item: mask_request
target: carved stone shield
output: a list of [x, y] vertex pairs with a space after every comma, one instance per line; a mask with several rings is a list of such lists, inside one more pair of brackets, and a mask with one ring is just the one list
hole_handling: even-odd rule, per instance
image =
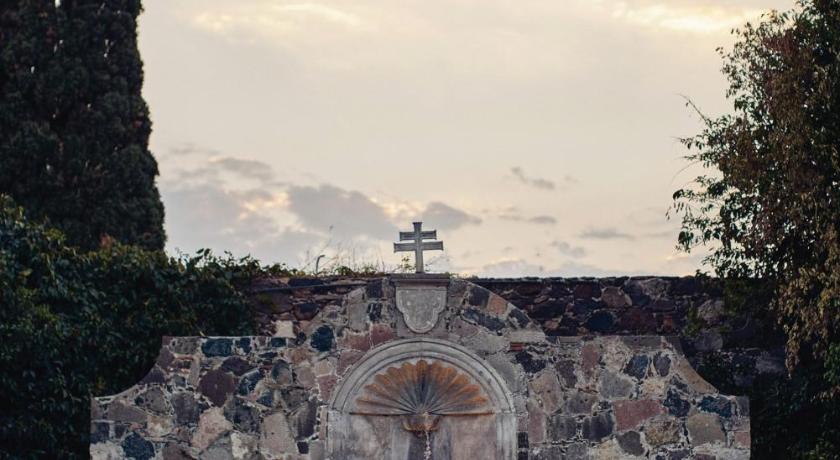
[[439, 315], [446, 307], [447, 287], [415, 287], [398, 287], [396, 291], [396, 301], [397, 309], [402, 313], [404, 321], [410, 330], [416, 333], [426, 333], [433, 329], [438, 321]]

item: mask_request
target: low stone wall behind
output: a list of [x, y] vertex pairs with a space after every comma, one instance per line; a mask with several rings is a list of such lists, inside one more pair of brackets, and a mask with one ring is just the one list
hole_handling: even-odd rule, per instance
[[[547, 336], [662, 335], [680, 337], [683, 349], [692, 364], [705, 379], [736, 394], [745, 394], [756, 379], [784, 374], [783, 339], [778, 335], [766, 334], [767, 328], [748, 317], [734, 313], [726, 308], [721, 291], [714, 280], [705, 280], [694, 277], [639, 277], [576, 278], [515, 278], [511, 279], [473, 278], [467, 280], [487, 289], [527, 312], [529, 316], [540, 324]], [[260, 334], [275, 335], [278, 326], [287, 328], [291, 325], [299, 332], [322, 308], [339, 303], [344, 295], [357, 288], [374, 284], [382, 277], [332, 277], [310, 278], [275, 277], [260, 280], [252, 286], [251, 295]]]

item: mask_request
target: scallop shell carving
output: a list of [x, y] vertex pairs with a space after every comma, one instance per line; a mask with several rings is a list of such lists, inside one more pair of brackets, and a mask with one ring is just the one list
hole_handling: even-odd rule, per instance
[[429, 362], [421, 359], [415, 363], [404, 363], [399, 366], [394, 366], [375, 376], [372, 383], [364, 387], [365, 392], [356, 401], [357, 413], [369, 415], [417, 416], [474, 415], [490, 414], [494, 412], [480, 386], [476, 384], [466, 375], [437, 361]]

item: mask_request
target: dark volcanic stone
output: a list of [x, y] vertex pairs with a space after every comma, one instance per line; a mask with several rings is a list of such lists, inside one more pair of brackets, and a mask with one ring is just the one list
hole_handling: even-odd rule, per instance
[[155, 453], [153, 444], [139, 436], [137, 433], [133, 433], [124, 439], [121, 445], [126, 456], [126, 458], [137, 460], [148, 460], [154, 457]]
[[700, 409], [704, 411], [716, 413], [724, 417], [729, 417], [733, 414], [731, 401], [724, 397], [720, 396], [705, 396], [701, 401], [699, 405]]
[[577, 382], [577, 378], [574, 372], [575, 362], [571, 360], [561, 360], [556, 363], [555, 367], [562, 383], [568, 387], [574, 387]]
[[232, 354], [233, 342], [231, 339], [207, 339], [202, 345], [202, 351], [205, 356], [210, 357], [228, 356]]
[[104, 442], [108, 440], [110, 436], [110, 427], [108, 423], [100, 422], [95, 422], [92, 428], [90, 437], [90, 441], [92, 444], [97, 443]]
[[253, 365], [247, 361], [239, 357], [232, 357], [225, 360], [222, 365], [220, 369], [231, 372], [236, 375], [239, 376], [247, 372], [253, 368]]
[[382, 298], [383, 296], [382, 280], [376, 280], [374, 281], [369, 281], [365, 287], [367, 299], [375, 299]]
[[289, 286], [294, 287], [300, 287], [319, 286], [324, 284], [322, 280], [315, 278], [290, 278], [288, 284]]
[[566, 412], [573, 414], [591, 414], [593, 405], [597, 402], [598, 398], [596, 395], [580, 391], [576, 391], [570, 396], [566, 402]]
[[599, 441], [611, 435], [613, 431], [613, 422], [609, 413], [602, 413], [595, 416], [585, 418], [582, 425], [582, 433], [584, 438], [593, 441]]
[[577, 421], [572, 417], [558, 415], [550, 418], [549, 420], [547, 433], [550, 441], [555, 442], [573, 438], [577, 435]]
[[146, 376], [142, 379], [140, 383], [145, 384], [160, 384], [165, 383], [166, 379], [166, 375], [158, 366], [154, 366]]
[[185, 425], [197, 423], [199, 419], [199, 416], [202, 411], [200, 406], [193, 393], [189, 392], [190, 393], [176, 393], [171, 398], [171, 403], [174, 409], [176, 422], [180, 425]]
[[527, 449], [529, 446], [528, 433], [526, 432], [518, 432], [517, 435], [517, 447], [520, 449]]
[[498, 331], [504, 328], [505, 324], [503, 321], [498, 318], [487, 315], [477, 310], [469, 308], [462, 311], [462, 316], [466, 319], [494, 331]]
[[606, 311], [597, 311], [590, 316], [586, 323], [587, 329], [593, 332], [604, 333], [612, 330], [615, 322], [612, 314]]
[[654, 358], [654, 367], [659, 375], [663, 377], [667, 376], [670, 371], [671, 361], [665, 354], [658, 353]]
[[641, 286], [637, 280], [629, 280], [624, 284], [623, 289], [631, 298], [633, 305], [638, 306], [646, 306], [651, 302], [651, 298], [645, 294]]
[[261, 419], [259, 410], [255, 407], [251, 406], [241, 399], [235, 398], [224, 410], [225, 417], [233, 424], [235, 428], [244, 432], [255, 432], [259, 430]]
[[238, 387], [238, 393], [244, 396], [250, 394], [254, 390], [256, 386], [263, 378], [261, 371], [257, 369], [244, 375], [240, 380]]
[[334, 335], [333, 331], [329, 326], [323, 325], [316, 330], [312, 335], [310, 339], [310, 345], [315, 349], [322, 352], [332, 349], [334, 345]]
[[671, 299], [658, 299], [647, 307], [657, 311], [672, 311], [675, 307], [675, 302]]
[[270, 346], [273, 347], [279, 348], [280, 347], [285, 347], [286, 345], [286, 338], [280, 337], [272, 337], [270, 341]]
[[264, 391], [262, 395], [257, 399], [257, 402], [262, 405], [268, 407], [273, 407], [274, 403], [274, 395], [273, 391]]
[[238, 348], [242, 350], [244, 354], [250, 353], [251, 349], [251, 342], [250, 338], [242, 338], [238, 340], [237, 340], [236, 344]]
[[292, 415], [290, 419], [290, 423], [294, 430], [294, 434], [296, 439], [300, 440], [308, 438], [314, 434], [318, 407], [317, 403], [311, 400], [306, 403], [301, 405]]
[[678, 393], [672, 389], [669, 390], [663, 406], [667, 407], [670, 414], [676, 416], [682, 417], [687, 415], [690, 409], [690, 403], [687, 401], [682, 399]]
[[302, 320], [310, 320], [315, 317], [320, 309], [320, 307], [317, 303], [313, 302], [302, 302], [294, 306], [294, 314], [297, 319]]
[[528, 316], [519, 308], [514, 308], [509, 312], [509, 317], [521, 328], [523, 328], [529, 324], [530, 320]]
[[186, 452], [185, 448], [179, 445], [175, 442], [171, 442], [166, 445], [161, 451], [163, 460], [191, 460], [194, 458]]
[[566, 309], [566, 302], [560, 300], [556, 301], [552, 301], [529, 306], [529, 312], [532, 318], [540, 320], [552, 319], [563, 315]]
[[308, 442], [300, 441], [302, 442], [297, 442], [298, 452], [301, 454], [308, 454], [309, 452], [309, 446]]
[[521, 351], [515, 355], [516, 361], [521, 364], [526, 372], [532, 373], [536, 373], [545, 368], [546, 362], [542, 360], [537, 359], [532, 355], [526, 351]]
[[489, 298], [490, 292], [483, 288], [476, 286], [471, 286], [468, 294], [466, 300], [469, 305], [477, 307], [484, 308], [486, 305]]
[[290, 385], [293, 381], [293, 373], [288, 363], [281, 360], [276, 362], [272, 369], [271, 373], [272, 377], [278, 384], [285, 385]]
[[215, 406], [223, 406], [227, 398], [235, 390], [235, 379], [231, 374], [220, 370], [211, 370], [204, 375], [199, 382], [198, 391], [209, 399]]
[[579, 316], [583, 316], [596, 309], [602, 306], [600, 303], [590, 298], [585, 298], [583, 299], [575, 299], [572, 305], [572, 311], [575, 315]]
[[691, 452], [687, 450], [678, 450], [670, 452], [665, 455], [658, 455], [656, 460], [683, 460], [689, 458]]
[[573, 457], [565, 456], [561, 447], [562, 446], [548, 446], [544, 447], [541, 447], [538, 452], [535, 452], [531, 459], [534, 460], [548, 460], [569, 459]]
[[382, 304], [378, 302], [372, 302], [368, 304], [368, 315], [371, 322], [379, 322], [382, 317]]
[[136, 397], [134, 402], [136, 406], [143, 408], [151, 412], [159, 414], [165, 413], [168, 409], [166, 400], [167, 398], [162, 389], [157, 387], [153, 387]]
[[281, 397], [285, 407], [288, 408], [294, 408], [298, 407], [306, 401], [308, 397], [308, 392], [300, 388], [289, 388], [281, 390]]
[[649, 362], [648, 356], [644, 355], [634, 355], [625, 367], [624, 370], [625, 373], [639, 379], [643, 379], [646, 375]]
[[650, 334], [656, 332], [658, 324], [656, 319], [651, 312], [642, 308], [634, 308], [629, 309], [621, 315], [618, 327], [620, 330], [643, 334]]
[[670, 288], [670, 294], [676, 296], [696, 294], [701, 291], [702, 286], [699, 280], [695, 277], [691, 276], [692, 277], [683, 277], [674, 279]]
[[634, 431], [629, 431], [618, 436], [617, 438], [619, 445], [623, 451], [631, 455], [638, 456], [643, 455], [645, 451], [641, 443], [641, 438], [639, 433]]
[[600, 285], [596, 282], [592, 281], [593, 282], [582, 282], [575, 285], [573, 289], [573, 293], [576, 298], [592, 298], [599, 297], [601, 293]]

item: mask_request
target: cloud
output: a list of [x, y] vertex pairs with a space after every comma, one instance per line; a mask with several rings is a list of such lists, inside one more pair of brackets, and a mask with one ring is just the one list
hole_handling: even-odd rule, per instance
[[213, 155], [217, 155], [221, 154], [217, 150], [202, 148], [190, 143], [185, 143], [178, 146], [169, 148], [166, 152], [168, 156], [177, 157], [182, 157], [196, 155], [202, 156]]
[[557, 189], [566, 189], [570, 186], [578, 182], [579, 181], [570, 175], [563, 176], [559, 182], [543, 178], [526, 175], [522, 167], [515, 166], [510, 170], [513, 175], [520, 183], [540, 190], [551, 191]]
[[623, 232], [613, 227], [596, 228], [590, 227], [581, 233], [580, 237], [588, 239], [605, 240], [614, 240], [618, 239], [631, 240], [636, 239], [633, 235]]
[[331, 232], [341, 237], [366, 236], [381, 239], [392, 239], [397, 230], [395, 225], [389, 220], [384, 208], [360, 192], [347, 190], [331, 185], [323, 184], [317, 187], [305, 186], [292, 186], [287, 189], [288, 209], [297, 216], [305, 227], [321, 232]]
[[543, 266], [534, 264], [521, 259], [503, 259], [484, 265], [475, 275], [485, 277], [497, 277], [502, 278], [528, 276], [538, 276], [543, 275], [545, 270]]
[[422, 214], [422, 220], [428, 223], [431, 229], [433, 227], [446, 230], [453, 230], [468, 225], [477, 225], [481, 223], [482, 219], [455, 208], [439, 201], [428, 203], [428, 205]]
[[668, 230], [657, 231], [646, 233], [644, 236], [648, 238], [659, 239], [672, 239], [676, 241], [679, 234], [679, 229], [666, 229]]
[[205, 2], [192, 17], [192, 24], [200, 29], [241, 42], [252, 42], [258, 39], [267, 39], [281, 45], [284, 37], [290, 46], [306, 35], [323, 36], [329, 33], [339, 36], [343, 33], [363, 31], [368, 27], [360, 16], [343, 8], [314, 2], [305, 2], [282, 4], [276, 2], [261, 0], [238, 0], [234, 2]]
[[614, 2], [608, 2], [612, 17], [634, 25], [660, 29], [704, 34], [724, 32], [739, 26], [748, 21], [756, 19], [767, 9], [766, 4], [760, 5], [756, 1], [754, 6], [750, 7], [741, 2], [723, 3], [705, 2], [701, 5], [694, 1], [629, 0]]
[[254, 179], [263, 182], [271, 182], [274, 178], [274, 172], [269, 164], [260, 161], [244, 159], [246, 160], [230, 157], [214, 157], [209, 160], [210, 166], [229, 172], [237, 174], [243, 178], [248, 179]]
[[574, 258], [579, 258], [584, 257], [587, 253], [584, 247], [577, 246], [573, 246], [566, 242], [556, 240], [550, 243], [550, 245], [558, 250], [559, 253], [566, 256]]
[[555, 217], [544, 215], [532, 217], [526, 220], [531, 223], [543, 225], [554, 225], [557, 223], [557, 219]]
[[520, 167], [514, 167], [510, 169], [512, 173], [521, 183], [543, 190], [554, 190], [556, 186], [555, 182], [543, 178], [531, 177], [526, 176], [522, 168]]
[[291, 266], [297, 266], [304, 261], [307, 252], [325, 239], [320, 235], [288, 227], [282, 228], [274, 218], [249, 210], [248, 202], [258, 196], [268, 198], [266, 192], [258, 190], [239, 192], [225, 190], [218, 184], [179, 185], [175, 186], [171, 183], [163, 183], [161, 189], [167, 207], [166, 228], [169, 239], [167, 246], [172, 250], [179, 250], [190, 254], [201, 248], [209, 248], [218, 254], [228, 251], [237, 256], [251, 255], [266, 263], [285, 263]]
[[544, 276], [565, 277], [596, 277], [619, 276], [627, 276], [642, 273], [640, 270], [624, 270], [603, 268], [595, 265], [581, 263], [573, 261], [568, 261], [560, 265], [551, 269], [547, 270]]
[[521, 215], [518, 208], [512, 206], [502, 210], [498, 217], [503, 220], [515, 222], [525, 222], [540, 225], [554, 225], [558, 222], [555, 217], [547, 215], [540, 215], [527, 218]]

